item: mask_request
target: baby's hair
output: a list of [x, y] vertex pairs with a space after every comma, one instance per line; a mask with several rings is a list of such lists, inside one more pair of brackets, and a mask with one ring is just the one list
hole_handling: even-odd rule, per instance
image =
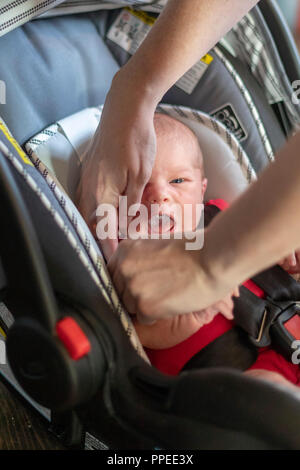
[[164, 113], [156, 112], [154, 115], [154, 126], [157, 135], [161, 132], [165, 132], [167, 130], [171, 130], [171, 132], [176, 133], [180, 130], [183, 131], [191, 136], [195, 142], [198, 154], [197, 156], [200, 168], [202, 173], [202, 177], [204, 178], [204, 167], [203, 156], [199, 141], [197, 136], [193, 130], [188, 126], [180, 121]]

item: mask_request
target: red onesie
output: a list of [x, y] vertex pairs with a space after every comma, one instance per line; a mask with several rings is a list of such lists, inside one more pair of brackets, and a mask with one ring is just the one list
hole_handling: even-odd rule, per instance
[[[219, 313], [209, 324], [205, 325], [189, 338], [173, 347], [167, 349], [155, 350], [145, 348], [147, 354], [150, 360], [151, 364], [164, 373], [172, 375], [177, 375], [188, 361], [200, 350], [233, 327], [235, 322], [227, 319]], [[255, 363], [248, 369], [262, 369], [279, 373], [294, 384], [300, 386], [300, 370], [299, 366], [289, 362], [281, 355], [269, 347], [259, 349], [258, 357]], [[242, 284], [260, 298], [264, 298], [264, 293], [253, 281], [249, 280]], [[216, 206], [222, 210], [226, 209], [229, 205], [224, 201], [219, 199], [210, 201], [206, 204]]]

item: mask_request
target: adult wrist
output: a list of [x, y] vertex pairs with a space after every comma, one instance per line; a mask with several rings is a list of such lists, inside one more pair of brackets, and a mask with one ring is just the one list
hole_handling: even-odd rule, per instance
[[140, 70], [129, 62], [121, 68], [116, 74], [112, 80], [111, 91], [117, 90], [133, 100], [135, 105], [138, 107], [148, 108], [154, 112], [164, 93], [154, 82], [151, 76], [146, 71]]
[[199, 262], [206, 278], [206, 282], [210, 289], [215, 290], [218, 294], [216, 295], [220, 298], [225, 295], [239, 284], [240, 279], [237, 278], [232, 261], [231, 253], [223, 249], [220, 243], [220, 237], [215, 238], [213, 233], [208, 227], [205, 231], [204, 245], [202, 249], [199, 253]]

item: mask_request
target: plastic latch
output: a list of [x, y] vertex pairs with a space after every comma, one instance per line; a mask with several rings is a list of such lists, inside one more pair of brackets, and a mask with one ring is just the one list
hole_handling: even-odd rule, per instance
[[56, 323], [56, 332], [59, 339], [63, 343], [72, 359], [76, 360], [80, 359], [89, 353], [91, 349], [91, 345], [89, 340], [85, 334], [75, 320], [71, 317], [66, 317]]
[[294, 350], [293, 344], [296, 339], [300, 340], [300, 316], [299, 305], [296, 303], [292, 304], [277, 317], [275, 321], [271, 326], [270, 331], [271, 338], [274, 345], [285, 358], [289, 361], [291, 361]]
[[295, 339], [300, 340], [300, 318], [299, 314], [295, 314], [294, 316], [287, 321], [283, 323], [283, 324], [286, 329]]

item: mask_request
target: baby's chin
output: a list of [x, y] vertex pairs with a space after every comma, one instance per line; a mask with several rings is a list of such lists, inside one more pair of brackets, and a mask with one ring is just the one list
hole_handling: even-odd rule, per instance
[[171, 216], [167, 214], [159, 214], [152, 216], [150, 220], [148, 222], [148, 235], [155, 234], [155, 235], [159, 234], [161, 235], [165, 233], [173, 233], [176, 231], [177, 227], [176, 218]]

